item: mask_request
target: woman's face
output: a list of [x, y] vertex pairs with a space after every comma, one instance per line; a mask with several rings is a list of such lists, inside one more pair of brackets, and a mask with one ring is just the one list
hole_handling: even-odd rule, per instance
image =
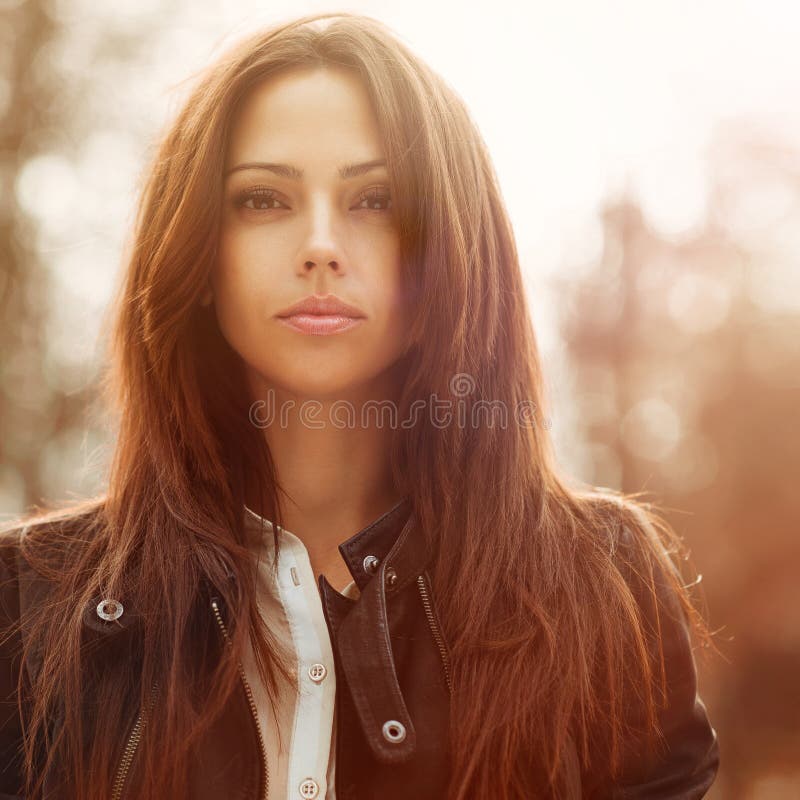
[[[389, 193], [389, 174], [385, 165], [375, 164], [384, 158], [376, 120], [365, 89], [357, 78], [343, 70], [315, 68], [286, 72], [254, 88], [234, 122], [226, 162], [220, 239], [206, 303], [213, 299], [221, 332], [246, 363], [252, 388], [259, 392], [270, 386], [294, 395], [332, 398], [366, 390], [404, 352], [406, 327], [402, 299], [398, 231]], [[324, 318], [307, 313], [284, 319], [280, 316], [288, 307], [312, 295], [342, 300], [362, 314], [354, 319], [335, 312]]]

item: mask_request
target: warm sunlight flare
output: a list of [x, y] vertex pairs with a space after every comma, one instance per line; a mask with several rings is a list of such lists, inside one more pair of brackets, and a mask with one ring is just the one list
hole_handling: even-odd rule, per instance
[[[185, 445], [174, 418], [215, 413], [237, 388], [278, 406], [305, 395], [328, 404], [341, 393], [355, 406], [370, 396], [431, 388], [392, 370], [419, 347], [431, 350], [418, 375], [451, 387], [464, 382], [470, 403], [502, 383], [513, 400], [528, 379], [536, 383], [534, 432], [468, 440], [488, 478], [483, 506], [512, 523], [518, 506], [504, 501], [507, 476], [490, 460], [522, 458], [523, 446], [553, 444], [553, 464], [580, 485], [638, 494], [660, 506], [703, 575], [701, 602], [720, 658], [698, 659], [700, 685], [724, 753], [711, 800], [790, 800], [800, 796], [800, 714], [795, 687], [800, 661], [800, 615], [797, 597], [800, 448], [800, 67], [800, 9], [779, 0], [689, 3], [625, 0], [474, 4], [355, 0], [346, 11], [378, 18], [445, 82], [424, 116], [413, 103], [384, 112], [396, 137], [386, 146], [367, 86], [346, 75], [296, 74], [249, 94], [246, 104], [223, 106], [223, 79], [209, 95], [192, 94], [205, 71], [243, 38], [300, 14], [342, 10], [328, 1], [285, 2], [0, 0], [0, 113], [3, 117], [0, 288], [0, 522], [11, 521], [32, 508], [99, 494], [114, 463], [114, 424], [100, 401], [109, 341], [115, 341], [119, 375], [141, 375], [178, 394], [148, 408], [177, 438], [160, 446], [173, 456]], [[300, 534], [308, 519], [287, 518], [294, 579], [315, 602], [313, 563], [328, 564], [329, 588], [359, 597], [335, 546], [309, 549], [307, 566]], [[381, 485], [361, 524], [398, 500], [384, 463], [364, 465], [355, 444], [349, 468]], [[298, 493], [309, 460], [324, 480], [337, 471], [336, 451], [324, 449], [310, 459], [276, 460]], [[406, 162], [391, 176], [384, 157], [405, 143], [431, 156], [420, 178]], [[480, 473], [456, 469], [460, 451], [455, 445], [426, 464], [432, 472], [450, 463], [452, 485], [464, 488]], [[210, 366], [226, 346], [246, 365], [241, 387]], [[148, 453], [159, 443], [144, 412], [130, 423]], [[300, 447], [292, 430], [263, 433], [276, 452]], [[482, 173], [470, 125], [481, 135], [498, 184]], [[191, 465], [199, 485], [222, 464], [208, 454]], [[443, 365], [457, 353], [486, 372], [462, 366], [448, 385]], [[381, 77], [381, 86], [418, 85], [398, 66]], [[120, 407], [155, 390], [118, 383]], [[529, 310], [542, 370], [521, 351], [535, 340], [521, 322]], [[158, 146], [175, 124], [180, 134], [157, 162]], [[224, 154], [210, 133], [218, 123], [230, 140]], [[419, 295], [405, 284], [416, 268], [425, 275]], [[324, 711], [331, 725], [335, 685], [329, 679]], [[221, 339], [194, 322], [195, 302]], [[289, 785], [293, 767], [282, 762], [273, 779]], [[175, 344], [181, 326], [198, 355]], [[177, 503], [167, 490], [141, 503]], [[531, 367], [524, 379], [514, 380], [511, 363]], [[211, 449], [211, 429], [192, 434]], [[197, 284], [200, 266], [213, 260], [214, 268]], [[318, 653], [311, 676], [327, 674]]]

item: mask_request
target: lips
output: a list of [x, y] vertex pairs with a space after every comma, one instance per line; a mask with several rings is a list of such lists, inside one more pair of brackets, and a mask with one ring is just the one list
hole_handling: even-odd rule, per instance
[[311, 295], [279, 312], [276, 316], [281, 322], [299, 333], [318, 335], [326, 335], [346, 331], [360, 324], [367, 317], [359, 308], [347, 303], [332, 295], [323, 296]]
[[278, 312], [276, 316], [283, 319], [299, 315], [307, 316], [336, 317], [340, 318], [345, 317], [354, 319], [363, 318], [367, 316], [356, 306], [346, 303], [334, 295], [311, 295]]

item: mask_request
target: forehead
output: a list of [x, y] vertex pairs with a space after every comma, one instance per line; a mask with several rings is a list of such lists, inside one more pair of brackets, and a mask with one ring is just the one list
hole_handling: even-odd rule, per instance
[[245, 99], [232, 125], [226, 161], [226, 169], [243, 162], [269, 160], [296, 163], [303, 168], [342, 162], [382, 156], [383, 150], [378, 124], [366, 88], [356, 75], [344, 69], [320, 68], [305, 68], [285, 72], [267, 79], [253, 89]]

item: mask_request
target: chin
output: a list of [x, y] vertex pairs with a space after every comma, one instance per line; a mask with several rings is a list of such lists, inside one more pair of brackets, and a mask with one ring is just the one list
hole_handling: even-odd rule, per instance
[[265, 396], [269, 387], [273, 387], [276, 397], [296, 398], [299, 403], [306, 399], [319, 400], [323, 402], [330, 402], [340, 399], [344, 400], [358, 395], [359, 389], [369, 383], [372, 374], [368, 371], [363, 374], [353, 371], [351, 364], [337, 370], [330, 362], [323, 364], [316, 364], [310, 359], [298, 357], [288, 370], [270, 370], [262, 373], [266, 380], [261, 384], [260, 395]]

